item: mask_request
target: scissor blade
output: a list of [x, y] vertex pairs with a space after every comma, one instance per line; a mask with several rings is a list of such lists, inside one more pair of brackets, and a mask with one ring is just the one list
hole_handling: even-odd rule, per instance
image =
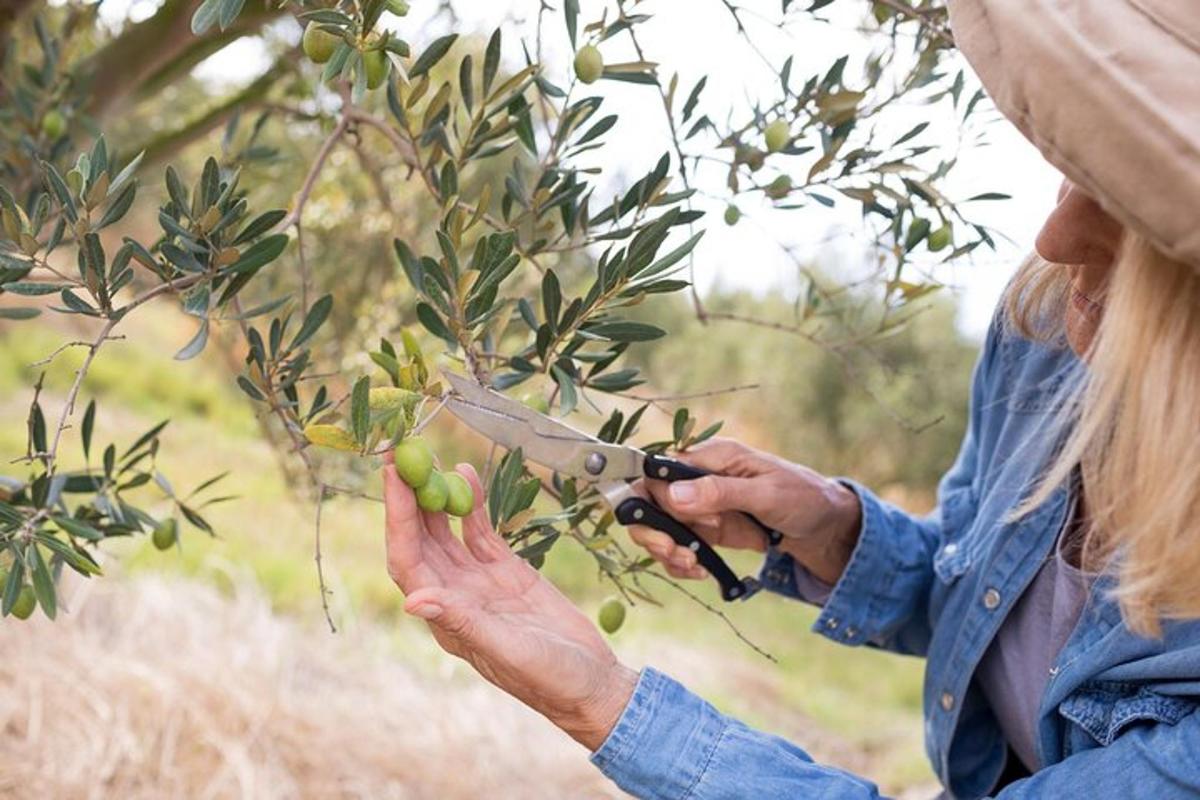
[[644, 454], [633, 448], [605, 443], [460, 376], [446, 374], [447, 379], [460, 397], [450, 397], [445, 407], [469, 426], [487, 438], [510, 450], [520, 448], [526, 458], [568, 476], [578, 477], [590, 481], [618, 481], [641, 477]]

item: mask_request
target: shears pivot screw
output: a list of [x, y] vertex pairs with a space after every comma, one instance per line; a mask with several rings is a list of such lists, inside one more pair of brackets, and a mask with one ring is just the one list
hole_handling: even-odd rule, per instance
[[665, 466], [661, 466], [658, 471], [658, 475], [663, 478], [666, 478], [669, 474], [669, 469]]
[[592, 452], [586, 458], [584, 464], [585, 469], [589, 474], [598, 475], [603, 472], [606, 466], [606, 458], [603, 454]]
[[644, 516], [644, 511], [640, 508], [635, 510], [633, 515], [635, 519], [642, 519]]

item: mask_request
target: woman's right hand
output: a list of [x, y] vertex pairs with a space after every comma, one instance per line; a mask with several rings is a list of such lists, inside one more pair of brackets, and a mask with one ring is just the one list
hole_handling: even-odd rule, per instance
[[[861, 521], [861, 506], [855, 493], [845, 486], [810, 469], [728, 439], [712, 439], [678, 455], [680, 460], [715, 473], [698, 479], [668, 483], [646, 479], [642, 486], [658, 505], [714, 546], [765, 551], [767, 542], [762, 530], [745, 515], [750, 514], [785, 537], [778, 549], [790, 554], [817, 578], [832, 585], [840, 578], [857, 542]], [[632, 539], [647, 549], [674, 577], [702, 579], [707, 575], [690, 549], [675, 544], [667, 534], [645, 527], [630, 528]]]

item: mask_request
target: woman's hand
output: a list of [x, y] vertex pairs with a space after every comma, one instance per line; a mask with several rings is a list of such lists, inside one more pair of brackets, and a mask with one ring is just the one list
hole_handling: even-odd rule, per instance
[[471, 483], [477, 501], [473, 512], [463, 520], [461, 543], [451, 532], [446, 515], [419, 510], [412, 490], [397, 476], [389, 455], [383, 470], [386, 510], [387, 561], [389, 573], [406, 596], [405, 611], [427, 620], [437, 642], [447, 651], [468, 661], [483, 677], [542, 714], [590, 750], [598, 749], [619, 718], [633, 692], [638, 676], [620, 663], [591, 621], [550, 583], [513, 553], [491, 525], [483, 505], [483, 490], [475, 471], [467, 464], [456, 468]]
[[[669, 483], [653, 480], [643, 481], [644, 488], [663, 509], [684, 523], [713, 546], [764, 551], [767, 543], [763, 533], [743, 512], [750, 514], [785, 537], [781, 547], [822, 581], [836, 584], [852, 554], [861, 524], [861, 507], [855, 494], [846, 487], [807, 468], [728, 439], [713, 439], [679, 455], [679, 459], [716, 474], [694, 480]], [[675, 544], [667, 534], [648, 528], [631, 528], [632, 538], [644, 547], [676, 578], [703, 578], [707, 575], [690, 549]]]

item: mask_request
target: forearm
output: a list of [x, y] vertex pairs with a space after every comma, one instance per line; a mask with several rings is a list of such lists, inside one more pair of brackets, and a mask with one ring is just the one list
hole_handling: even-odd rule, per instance
[[879, 796], [875, 786], [865, 779], [816, 763], [804, 750], [778, 737], [758, 732], [723, 714], [663, 674], [647, 668], [641, 675], [635, 692], [615, 729], [591, 759], [605, 774], [627, 792], [639, 798], [670, 800], [710, 800], [752, 797], [818, 797], [836, 800], [873, 800]]

